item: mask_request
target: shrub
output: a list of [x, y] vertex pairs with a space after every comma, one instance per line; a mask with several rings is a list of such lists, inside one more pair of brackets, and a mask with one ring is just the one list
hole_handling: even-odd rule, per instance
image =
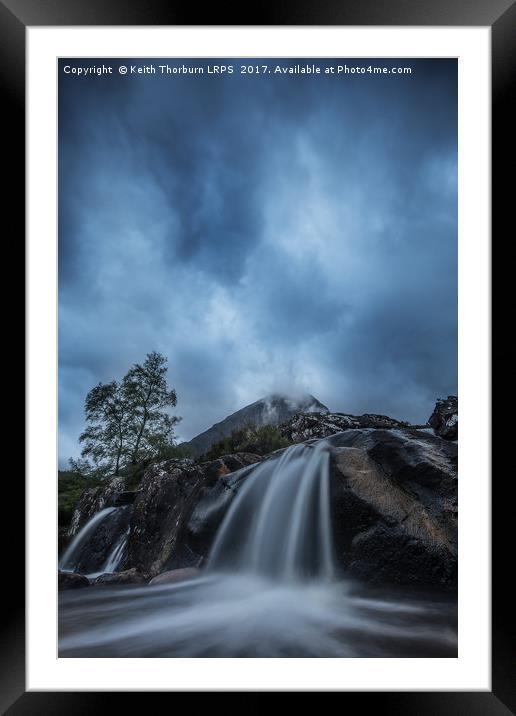
[[95, 487], [101, 482], [95, 478], [88, 478], [77, 472], [71, 471], [58, 471], [58, 523], [60, 527], [68, 527], [76, 504], [84, 490], [88, 487]]
[[265, 455], [282, 448], [289, 446], [291, 443], [283, 437], [276, 426], [266, 425], [261, 427], [251, 426], [247, 426], [235, 431], [212, 446], [208, 452], [199, 459], [200, 461], [216, 459], [224, 455], [240, 452], [247, 452], [261, 455]]

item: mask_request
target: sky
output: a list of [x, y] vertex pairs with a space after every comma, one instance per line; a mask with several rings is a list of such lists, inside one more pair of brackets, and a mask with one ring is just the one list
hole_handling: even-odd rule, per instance
[[[438, 397], [457, 393], [457, 68], [455, 60], [320, 60], [321, 74], [240, 74], [239, 60], [215, 61], [236, 68], [232, 75], [207, 74], [211, 60], [166, 60], [168, 66], [204, 67], [204, 74], [119, 74], [119, 64], [144, 68], [165, 60], [81, 60], [60, 60], [59, 79], [59, 464], [79, 455], [78, 437], [84, 426], [83, 399], [94, 384], [122, 377], [131, 365], [155, 349], [169, 358], [168, 383], [177, 390], [178, 440], [189, 439], [236, 410], [272, 392], [312, 394], [332, 410], [357, 414], [375, 412], [414, 422], [426, 422]], [[411, 74], [324, 74], [324, 68], [341, 64], [361, 66], [411, 66]], [[114, 67], [111, 75], [65, 73], [64, 69], [103, 64]], [[313, 60], [259, 60], [269, 68], [314, 64]]]

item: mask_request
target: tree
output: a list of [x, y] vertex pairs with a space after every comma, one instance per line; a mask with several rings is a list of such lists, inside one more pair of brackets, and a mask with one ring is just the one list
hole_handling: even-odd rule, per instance
[[132, 464], [136, 464], [141, 459], [155, 454], [159, 454], [160, 450], [173, 442], [173, 429], [180, 418], [170, 416], [165, 410], [176, 405], [177, 397], [175, 390], [169, 390], [166, 383], [167, 360], [162, 354], [155, 352], [148, 353], [143, 364], [134, 364], [123, 379], [122, 389], [125, 400], [130, 407], [130, 455]]
[[80, 436], [79, 441], [85, 445], [81, 453], [82, 457], [92, 461], [94, 466], [94, 471], [98, 473], [111, 473], [118, 474], [123, 459], [127, 453], [127, 432], [129, 428], [130, 409], [120, 384], [116, 380], [106, 384], [100, 383], [88, 392], [85, 403], [85, 412], [86, 422], [90, 423]]
[[167, 359], [156, 351], [147, 355], [143, 364], [134, 364], [120, 383], [114, 380], [106, 384], [100, 383], [88, 392], [85, 402], [85, 417], [88, 424], [79, 439], [84, 445], [81, 454], [88, 462], [90, 473], [98, 475], [117, 474], [129, 463], [135, 464], [143, 459], [156, 457], [173, 444], [173, 427], [180, 419], [165, 412], [177, 403], [176, 391], [168, 389], [166, 381]]

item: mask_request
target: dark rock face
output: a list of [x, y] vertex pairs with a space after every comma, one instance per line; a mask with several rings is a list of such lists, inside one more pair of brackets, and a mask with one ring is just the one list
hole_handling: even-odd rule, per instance
[[337, 562], [351, 575], [367, 581], [379, 583], [420, 584], [454, 587], [457, 579], [457, 448], [455, 444], [416, 430], [350, 430], [329, 439], [332, 453], [331, 492], [331, 509]]
[[58, 572], [58, 588], [60, 591], [63, 590], [74, 589], [89, 586], [90, 584], [88, 578], [80, 574], [63, 572]]
[[83, 492], [76, 506], [68, 531], [69, 536], [75, 535], [95, 513], [108, 506], [114, 505], [119, 495], [124, 494], [124, 481], [122, 477], [117, 476], [110, 479], [100, 486], [88, 488]]
[[319, 414], [315, 413], [301, 413], [296, 415], [280, 427], [281, 436], [293, 443], [303, 442], [312, 439], [321, 439], [348, 429], [367, 428], [399, 428], [406, 427], [407, 423], [401, 422], [383, 415], [367, 414], [360, 416], [338, 413]]
[[286, 421], [299, 412], [310, 413], [329, 413], [328, 408], [310, 394], [299, 397], [291, 397], [279, 395], [270, 395], [234, 413], [194, 438], [189, 442], [184, 444], [191, 450], [192, 455], [199, 456], [207, 452], [211, 446], [228, 436], [234, 431], [250, 425], [259, 427], [265, 425], [279, 425]]
[[458, 440], [458, 398], [455, 396], [449, 396], [445, 399], [438, 399], [433, 412], [428, 422], [439, 436], [447, 440]]
[[[336, 561], [344, 573], [373, 583], [418, 584], [452, 587], [456, 584], [457, 554], [457, 444], [412, 428], [389, 427], [385, 428], [348, 428], [327, 438], [331, 457], [331, 509]], [[208, 554], [218, 527], [232, 500], [253, 470], [253, 465], [261, 459], [256, 455], [238, 454], [200, 465], [174, 460], [155, 466], [146, 474], [136, 501], [128, 559], [131, 565], [156, 575], [165, 570], [199, 566]], [[373, 416], [373, 420], [383, 420], [382, 416]]]
[[[259, 456], [246, 453], [239, 453], [199, 465], [190, 460], [170, 460], [151, 466], [143, 478], [134, 505], [125, 564], [156, 575], [166, 569], [198, 566], [207, 553], [213, 537], [229, 501], [234, 495], [225, 476], [233, 476], [244, 468], [261, 460]], [[206, 500], [210, 505], [205, 515], [198, 509]], [[220, 506], [212, 503], [211, 497], [219, 497]]]
[[95, 487], [91, 488], [87, 488], [82, 494], [76, 505], [68, 530], [68, 536], [73, 537], [98, 510], [98, 502], [97, 498], [99, 491], [99, 487]]
[[61, 556], [70, 542], [70, 538], [68, 534], [68, 529], [65, 527], [58, 527], [58, 555]]
[[[426, 585], [455, 587], [457, 575], [457, 443], [381, 415], [309, 414], [295, 415], [281, 428], [292, 442], [326, 440], [330, 454], [330, 505], [336, 563], [343, 573], [373, 583]], [[238, 453], [200, 464], [188, 459], [163, 461], [148, 468], [136, 493], [124, 493], [119, 482], [112, 481], [100, 490], [84, 493], [77, 508], [81, 515], [121, 502], [130, 503], [115, 509], [99, 525], [75, 567], [81, 573], [99, 572], [110, 551], [125, 531], [129, 530], [124, 558], [118, 573], [98, 577], [96, 584], [119, 584], [144, 583], [161, 574], [169, 575], [152, 583], [171, 581], [195, 574], [197, 568], [205, 563], [217, 531], [233, 499], [260, 461], [278, 459], [281, 450], [264, 458], [251, 453]], [[59, 579], [65, 586], [68, 574]]]
[[137, 494], [137, 491], [123, 491], [114, 495], [109, 504], [117, 507], [126, 505], [133, 504]]
[[148, 576], [139, 572], [134, 568], [119, 572], [100, 574], [94, 581], [94, 585], [99, 585], [106, 584], [110, 585], [117, 584], [146, 584], [149, 578]]

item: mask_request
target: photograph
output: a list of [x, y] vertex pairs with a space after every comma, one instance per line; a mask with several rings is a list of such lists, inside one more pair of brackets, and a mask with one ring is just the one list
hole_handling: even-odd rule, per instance
[[59, 57], [57, 64], [58, 240], [58, 389], [57, 560], [59, 658], [458, 658], [458, 246], [458, 58], [262, 57]]

